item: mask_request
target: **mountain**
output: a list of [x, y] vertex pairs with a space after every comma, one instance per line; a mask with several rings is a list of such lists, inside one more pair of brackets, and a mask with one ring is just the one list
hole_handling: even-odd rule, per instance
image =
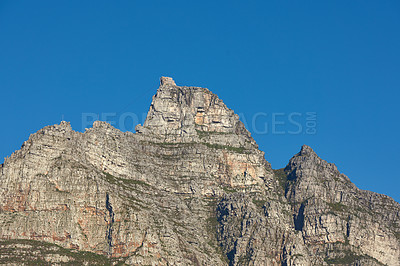
[[326, 265], [333, 264], [356, 265], [400, 265], [400, 205], [388, 196], [358, 189], [336, 166], [323, 160], [305, 144], [284, 169], [273, 170], [256, 143], [237, 115], [214, 94], [205, 88], [177, 86], [171, 78], [162, 77], [159, 89], [153, 98], [145, 123], [136, 127], [136, 133], [122, 132], [105, 122], [97, 121], [83, 133], [73, 131], [69, 123], [63, 121], [58, 125], [48, 126], [31, 135], [21, 148], [4, 161], [0, 168], [0, 263], [77, 264], [179, 265]]

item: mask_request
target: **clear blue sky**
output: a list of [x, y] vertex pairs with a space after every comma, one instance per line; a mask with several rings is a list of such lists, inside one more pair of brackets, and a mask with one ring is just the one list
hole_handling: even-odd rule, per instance
[[[308, 144], [324, 159], [337, 165], [358, 187], [386, 194], [400, 201], [400, 174], [396, 167], [400, 160], [399, 122], [400, 56], [400, 2], [395, 1], [136, 1], [0, 1], [0, 73], [1, 105], [0, 158], [8, 156], [15, 150], [34, 132], [47, 125], [59, 123], [62, 117], [71, 122], [74, 129], [81, 131], [82, 113], [117, 113], [115, 120], [125, 111], [140, 115], [147, 112], [161, 75], [172, 76], [179, 85], [195, 85], [209, 88], [247, 121], [250, 130], [274, 168], [282, 168], [303, 144]], [[317, 134], [288, 134], [292, 126], [285, 121], [292, 111], [303, 115], [296, 120], [305, 127], [306, 112], [317, 112]], [[286, 134], [255, 134], [268, 125], [272, 126], [272, 113], [286, 113], [277, 118], [286, 122], [278, 128]], [[257, 116], [256, 126], [251, 125], [251, 120], [261, 112], [268, 116]]]

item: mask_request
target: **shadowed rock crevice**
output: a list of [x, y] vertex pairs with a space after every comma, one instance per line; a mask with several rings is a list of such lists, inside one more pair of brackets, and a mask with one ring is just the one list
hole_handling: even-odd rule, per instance
[[287, 260], [287, 255], [288, 255], [286, 250], [286, 246], [285, 248], [284, 246], [282, 254], [282, 259], [281, 266], [286, 266], [288, 265]]
[[294, 222], [295, 230], [300, 231], [302, 231], [304, 226], [304, 218], [305, 220], [304, 213], [305, 205], [306, 204], [302, 203], [298, 211], [297, 215], [294, 215]]
[[237, 242], [236, 240], [234, 244], [232, 251], [231, 249], [227, 254], [226, 254], [229, 261], [229, 264], [230, 266], [235, 265], [235, 256], [237, 252], [236, 250]]
[[113, 209], [111, 204], [109, 195], [110, 194], [106, 193], [106, 202], [105, 200], [106, 205], [107, 206], [105, 206], [108, 212], [107, 214], [108, 216], [106, 219], [107, 224], [106, 237], [108, 245], [108, 255], [110, 255], [112, 254], [113, 242], [113, 236], [114, 214]]

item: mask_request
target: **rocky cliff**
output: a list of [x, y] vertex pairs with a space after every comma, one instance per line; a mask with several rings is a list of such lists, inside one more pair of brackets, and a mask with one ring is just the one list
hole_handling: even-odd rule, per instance
[[300, 152], [292, 158], [285, 169], [273, 170], [238, 116], [224, 104], [222, 100], [205, 88], [177, 86], [172, 79], [163, 77], [143, 125], [138, 125], [135, 133], [120, 131], [99, 120], [83, 133], [73, 131], [68, 122], [46, 127], [31, 135], [21, 148], [4, 161], [0, 169], [0, 263], [26, 263], [33, 261], [43, 264], [68, 263], [151, 265], [326, 265], [330, 264], [371, 265], [400, 265], [400, 205], [389, 197], [357, 188], [335, 166], [319, 158], [309, 146], [303, 146]]

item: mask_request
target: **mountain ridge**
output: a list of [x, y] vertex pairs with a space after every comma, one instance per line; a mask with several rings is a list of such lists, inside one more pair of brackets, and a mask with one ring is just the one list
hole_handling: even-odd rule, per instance
[[[388, 196], [358, 189], [336, 166], [323, 160], [308, 145], [303, 145], [299, 153], [293, 156], [285, 168], [274, 171], [237, 115], [209, 90], [196, 87], [177, 86], [171, 78], [162, 77], [159, 88], [152, 101], [145, 123], [136, 127], [136, 133], [121, 131], [102, 121], [96, 121], [84, 132], [73, 131], [70, 124], [64, 121], [58, 125], [48, 126], [31, 135], [21, 148], [5, 160], [0, 169], [0, 220], [2, 227], [0, 238], [6, 241], [22, 239], [49, 242], [77, 252], [88, 251], [105, 256], [110, 263], [176, 265], [324, 265], [332, 264], [373, 265], [379, 264], [400, 265], [400, 205]], [[81, 260], [68, 254], [63, 259], [65, 263]], [[13, 259], [2, 253], [0, 247], [0, 260]], [[47, 259], [46, 251], [40, 259]]]

